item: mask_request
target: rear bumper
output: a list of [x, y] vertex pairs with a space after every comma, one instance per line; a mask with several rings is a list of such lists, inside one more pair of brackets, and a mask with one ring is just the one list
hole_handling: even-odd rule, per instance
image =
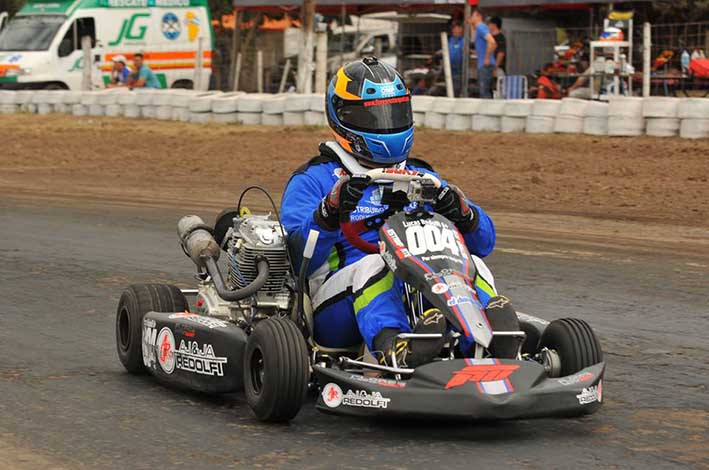
[[[322, 389], [316, 406], [322, 412], [356, 416], [454, 420], [498, 420], [545, 417], [574, 416], [593, 413], [600, 408], [602, 401], [602, 380], [606, 363], [599, 363], [571, 376], [559, 378], [547, 378], [541, 365], [529, 362], [502, 360], [497, 365], [511, 369], [518, 366], [511, 375], [504, 380], [494, 381], [475, 381], [481, 378], [475, 367], [479, 365], [469, 360], [456, 360], [431, 364], [418, 368], [411, 379], [403, 381], [384, 380], [317, 366], [315, 371]], [[335, 397], [340, 392], [341, 399]]]

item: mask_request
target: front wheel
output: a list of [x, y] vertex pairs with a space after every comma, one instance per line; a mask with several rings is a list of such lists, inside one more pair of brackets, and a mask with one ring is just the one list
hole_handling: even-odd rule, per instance
[[288, 421], [295, 417], [300, 410], [306, 394], [309, 375], [309, 363], [307, 349], [303, 335], [292, 321], [286, 318], [272, 317], [258, 323], [249, 337], [244, 358], [244, 385], [247, 402], [259, 420], [263, 421], [278, 422]]
[[540, 349], [546, 348], [556, 352], [559, 358], [560, 366], [560, 376], [565, 376], [573, 374], [585, 368], [601, 362], [604, 359], [600, 343], [598, 339], [588, 323], [579, 319], [566, 318], [552, 321], [543, 332], [539, 345]]

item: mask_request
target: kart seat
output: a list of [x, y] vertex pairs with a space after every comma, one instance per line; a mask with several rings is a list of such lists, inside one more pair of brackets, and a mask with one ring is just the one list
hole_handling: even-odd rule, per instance
[[305, 313], [306, 321], [309, 334], [309, 340], [314, 348], [316, 348], [321, 353], [328, 355], [361, 355], [363, 350], [363, 344], [340, 348], [326, 347], [318, 344], [314, 338], [314, 325], [312, 304], [309, 295], [305, 294], [303, 301], [303, 306]]

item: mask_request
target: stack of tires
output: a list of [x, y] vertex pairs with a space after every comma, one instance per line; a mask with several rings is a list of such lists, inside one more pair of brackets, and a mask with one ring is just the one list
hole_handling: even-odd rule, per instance
[[213, 101], [223, 94], [220, 92], [214, 92], [210, 93], [196, 95], [190, 98], [188, 105], [189, 117], [189, 122], [194, 123], [206, 124], [212, 121], [212, 115], [211, 113]]
[[559, 133], [581, 134], [583, 131], [585, 112], [588, 101], [584, 100], [572, 98], [564, 98], [561, 102], [559, 113], [555, 119], [554, 128], [554, 132]]
[[682, 138], [687, 138], [696, 139], [709, 137], [709, 99], [703, 98], [692, 98], [688, 99], [683, 99], [678, 106], [678, 116], [681, 120], [679, 133]]
[[509, 100], [505, 102], [504, 114], [501, 118], [501, 132], [506, 133], [521, 132], [525, 132], [526, 129], [527, 117], [531, 114], [534, 101], [527, 99], [522, 99], [518, 100]]
[[14, 92], [10, 91], [6, 91], [0, 90], [0, 114], [13, 114], [19, 111], [19, 104], [18, 100], [19, 96]]
[[436, 99], [432, 96], [417, 95], [412, 97], [412, 107], [414, 124], [419, 127], [425, 126], [426, 114], [432, 111], [433, 102]]
[[304, 114], [304, 124], [310, 126], [324, 126], [328, 124], [325, 116], [325, 94], [314, 94], [310, 96], [310, 107]]
[[305, 113], [310, 110], [312, 94], [289, 94], [286, 99], [285, 108], [283, 115], [283, 123], [287, 126], [301, 126], [305, 125]]
[[455, 106], [456, 98], [436, 97], [431, 103], [430, 111], [426, 112], [424, 124], [427, 128], [438, 129], [444, 129], [446, 124], [446, 118], [447, 114], [452, 113]]
[[583, 133], [588, 135], [605, 136], [608, 134], [608, 112], [609, 104], [601, 102], [589, 101], [586, 105], [584, 114], [583, 129]]
[[262, 124], [268, 126], [280, 126], [284, 125], [284, 116], [287, 98], [287, 95], [262, 95], [264, 96], [262, 104]]
[[445, 127], [447, 130], [458, 131], [467, 131], [472, 129], [472, 124], [473, 116], [478, 113], [481, 106], [483, 106], [484, 100], [471, 98], [458, 98], [454, 104], [452, 113], [447, 114]]
[[536, 99], [533, 103], [531, 114], [527, 117], [526, 128], [526, 133], [541, 134], [554, 133], [555, 119], [559, 112], [561, 106], [561, 102], [557, 100], [544, 100]]
[[627, 97], [619, 96], [610, 98], [608, 112], [608, 136], [642, 136], [645, 130], [645, 119], [643, 116], [643, 98], [637, 97]]
[[243, 96], [239, 99], [237, 108], [238, 110], [238, 123], [244, 125], [260, 125], [262, 122], [262, 115], [264, 96], [266, 95], [256, 94], [248, 94]]
[[661, 97], [648, 97], [643, 100], [643, 116], [646, 120], [646, 132], [648, 136], [663, 137], [672, 137], [678, 134], [680, 123], [678, 116], [679, 99], [675, 98]]
[[212, 119], [214, 123], [223, 124], [233, 124], [238, 123], [238, 103], [240, 98], [244, 94], [241, 92], [233, 92], [216, 95], [211, 101], [211, 105]]
[[484, 100], [479, 104], [478, 114], [473, 116], [472, 127], [473, 130], [479, 132], [500, 132], [501, 128], [501, 121], [504, 114], [506, 104], [504, 100]]

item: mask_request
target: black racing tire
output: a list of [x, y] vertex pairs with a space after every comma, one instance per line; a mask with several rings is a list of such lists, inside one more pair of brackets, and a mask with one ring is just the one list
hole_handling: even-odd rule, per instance
[[520, 330], [525, 332], [526, 336], [523, 344], [521, 350], [521, 354], [529, 354], [533, 355], [539, 352], [539, 344], [541, 336], [538, 329], [529, 323], [524, 321], [520, 320], [519, 325]]
[[307, 391], [309, 375], [309, 362], [306, 344], [302, 334], [289, 318], [273, 317], [259, 322], [248, 339], [244, 360], [244, 388], [247, 401], [258, 420], [270, 422], [286, 422], [294, 418], [302, 407]]
[[145, 372], [142, 353], [142, 324], [144, 315], [149, 312], [183, 312], [189, 310], [189, 306], [183, 293], [176, 286], [163, 284], [134, 284], [125, 289], [119, 301], [116, 317], [116, 342], [119, 359], [127, 371], [134, 374], [141, 374]]
[[543, 332], [540, 342], [540, 348], [547, 348], [556, 351], [559, 356], [561, 364], [560, 376], [565, 376], [573, 374], [589, 366], [599, 363], [603, 360], [602, 348], [598, 339], [588, 323], [579, 319], [564, 318], [552, 321]]

